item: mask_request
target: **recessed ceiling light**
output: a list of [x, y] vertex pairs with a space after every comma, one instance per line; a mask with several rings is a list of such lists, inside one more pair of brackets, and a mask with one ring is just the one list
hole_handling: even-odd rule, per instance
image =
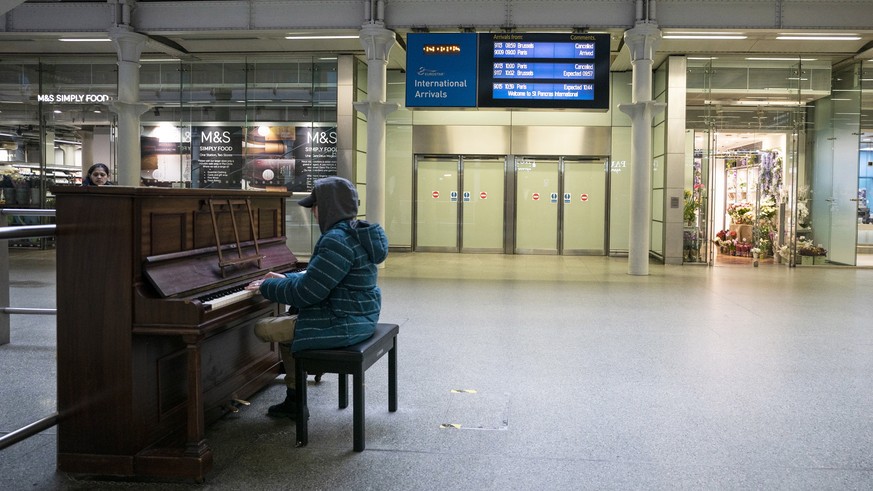
[[819, 35], [797, 34], [793, 34], [789, 35], [780, 35], [775, 38], [778, 40], [797, 40], [820, 41], [853, 41], [860, 40], [862, 37], [855, 35]]
[[702, 40], [710, 39], [713, 40], [740, 40], [747, 39], [747, 35], [729, 33], [709, 34], [678, 33], [677, 33], [669, 33], [662, 36], [663, 39], [671, 39]]
[[746, 57], [745, 60], [754, 61], [802, 61], [800, 62], [809, 61], [817, 61], [817, 58], [808, 58], [786, 57]]
[[104, 38], [59, 38], [59, 41], [66, 42], [110, 42], [112, 39]]
[[764, 106], [798, 106], [804, 103], [800, 101], [772, 101], [750, 100], [737, 100], [734, 104], [738, 105], [755, 106], [759, 105]]
[[359, 39], [359, 35], [290, 35], [285, 37], [285, 39], [292, 40], [326, 40], [349, 39]]

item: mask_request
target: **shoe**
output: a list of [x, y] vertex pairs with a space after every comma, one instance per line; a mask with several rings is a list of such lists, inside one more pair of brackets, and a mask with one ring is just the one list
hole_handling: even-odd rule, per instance
[[[276, 418], [282, 418], [297, 419], [296, 400], [296, 391], [293, 389], [286, 389], [286, 398], [282, 403], [270, 406], [267, 413], [268, 416]], [[308, 420], [309, 414], [308, 407], [306, 407], [305, 413]]]

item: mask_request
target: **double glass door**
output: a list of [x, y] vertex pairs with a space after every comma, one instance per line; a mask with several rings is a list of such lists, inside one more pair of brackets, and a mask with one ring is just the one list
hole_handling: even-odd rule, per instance
[[[608, 247], [607, 238], [608, 158], [559, 157], [555, 158], [515, 157], [513, 170], [507, 175], [507, 157], [419, 156], [416, 160], [414, 250], [436, 252], [494, 253], [588, 255], [605, 255]], [[506, 188], [515, 191], [507, 197]]]
[[446, 252], [479, 252], [502, 253], [504, 249], [505, 157], [434, 156], [416, 158], [416, 185], [415, 194], [416, 204], [414, 250], [419, 251]]
[[607, 250], [607, 237], [608, 159], [602, 158], [591, 159], [562, 157], [558, 158], [515, 157], [516, 194], [516, 220], [515, 253], [522, 254], [605, 255]]

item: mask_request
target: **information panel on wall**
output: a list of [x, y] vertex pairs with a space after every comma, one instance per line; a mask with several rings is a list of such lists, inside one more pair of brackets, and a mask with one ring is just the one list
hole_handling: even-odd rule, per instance
[[609, 106], [609, 34], [500, 33], [500, 34], [479, 34], [478, 83], [478, 107], [595, 109], [606, 110]]
[[412, 33], [407, 36], [406, 108], [447, 107], [475, 107], [477, 86], [476, 77], [477, 37], [475, 33], [432, 34], [427, 33]]

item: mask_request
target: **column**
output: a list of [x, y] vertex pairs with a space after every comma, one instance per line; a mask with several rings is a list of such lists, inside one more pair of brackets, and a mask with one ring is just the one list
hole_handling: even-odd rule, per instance
[[139, 61], [142, 50], [147, 40], [146, 36], [132, 31], [129, 27], [120, 26], [109, 29], [109, 34], [116, 47], [118, 56], [118, 99], [110, 104], [110, 108], [117, 116], [116, 140], [117, 156], [117, 184], [125, 186], [140, 186], [140, 117], [149, 107], [139, 102]]
[[94, 162], [93, 150], [94, 136], [93, 126], [84, 126], [80, 131], [82, 142], [81, 164], [82, 176], [84, 177], [87, 170]]
[[383, 22], [376, 21], [363, 24], [360, 38], [366, 52], [368, 68], [367, 91], [367, 102], [356, 102], [353, 106], [367, 117], [366, 196], [366, 216], [368, 221], [375, 223], [383, 223], [385, 218], [385, 165], [386, 115], [399, 108], [399, 104], [386, 102], [387, 92], [387, 74], [388, 54], [395, 41], [395, 34], [384, 27]]
[[652, 163], [652, 118], [665, 107], [663, 103], [657, 103], [652, 100], [652, 78], [653, 56], [657, 44], [660, 40], [661, 32], [656, 24], [645, 21], [638, 21], [635, 27], [625, 32], [624, 39], [631, 53], [633, 98], [631, 104], [620, 104], [618, 108], [632, 119], [630, 223], [628, 274], [635, 275], [649, 275], [649, 255], [651, 235]]

